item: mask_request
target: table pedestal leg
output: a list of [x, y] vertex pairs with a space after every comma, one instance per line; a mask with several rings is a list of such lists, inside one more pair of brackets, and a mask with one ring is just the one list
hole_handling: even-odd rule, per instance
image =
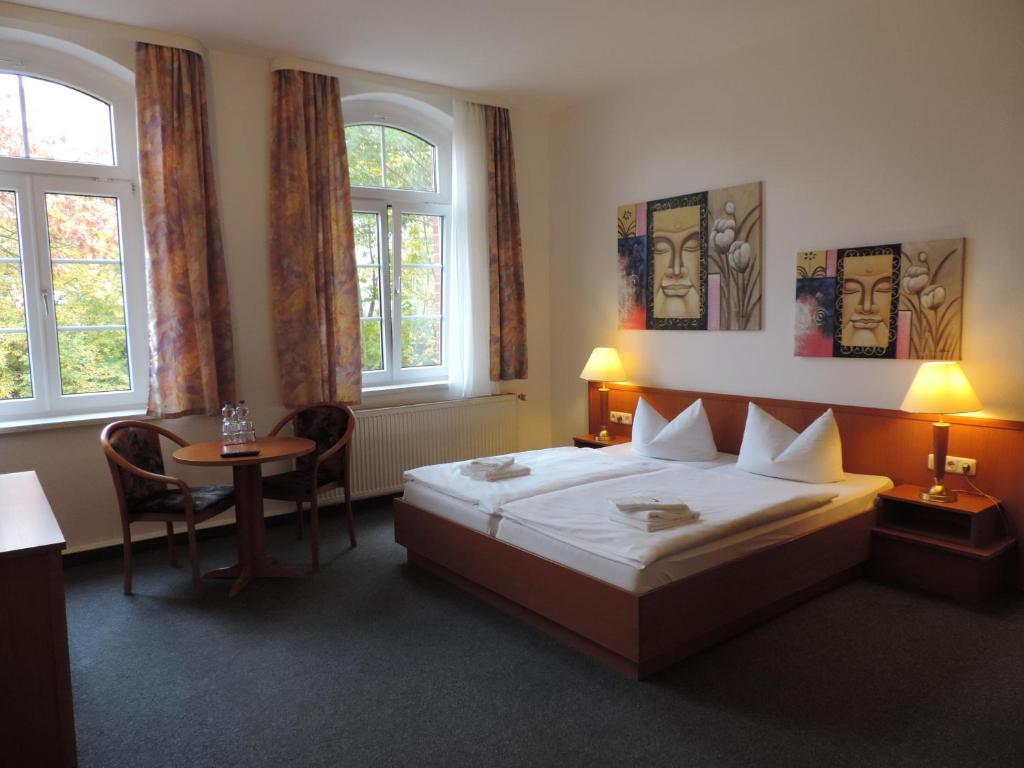
[[239, 559], [235, 565], [211, 571], [205, 575], [210, 578], [231, 578], [235, 580], [228, 594], [233, 598], [254, 578], [300, 578], [304, 575], [298, 570], [282, 567], [268, 557], [265, 550], [265, 534], [261, 480], [261, 469], [259, 464], [233, 466], [236, 500], [235, 504]]

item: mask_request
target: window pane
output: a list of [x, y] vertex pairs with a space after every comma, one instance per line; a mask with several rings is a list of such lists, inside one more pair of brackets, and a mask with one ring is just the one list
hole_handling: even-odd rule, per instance
[[375, 267], [357, 267], [360, 298], [360, 315], [364, 318], [381, 317], [382, 312], [379, 269]]
[[59, 330], [58, 339], [62, 390], [64, 395], [118, 391], [124, 391], [130, 388], [125, 330]]
[[20, 263], [0, 262], [0, 329], [25, 329], [24, 293]]
[[383, 345], [381, 320], [361, 320], [361, 355], [363, 371], [375, 371], [384, 369], [383, 360]]
[[401, 286], [402, 310], [403, 317], [411, 315], [419, 316], [424, 315], [438, 316], [442, 314], [442, 288], [441, 269], [437, 267], [410, 267], [403, 265]]
[[[46, 193], [46, 217], [58, 335], [58, 345], [62, 390], [65, 395], [126, 390], [130, 388], [126, 342], [124, 297], [123, 293], [118, 199], [102, 196]], [[111, 326], [121, 326], [115, 329], [83, 329], [82, 326]]]
[[110, 105], [101, 100], [64, 85], [32, 77], [22, 77], [30, 157], [42, 159], [110, 165], [114, 164]]
[[408, 368], [441, 365], [441, 319], [402, 319], [402, 368]]
[[9, 190], [0, 190], [0, 316], [0, 329], [25, 328], [24, 295], [20, 241], [18, 226], [16, 193]]
[[0, 309], [0, 401], [33, 397], [28, 339], [26, 331], [25, 302], [17, 212], [17, 200], [15, 191], [0, 190], [0, 260]]
[[18, 76], [11, 74], [0, 74], [0, 156], [24, 157], [23, 127], [21, 117], [21, 108], [18, 81]]
[[53, 273], [53, 298], [58, 326], [105, 325], [125, 325], [121, 269], [119, 264], [96, 264], [54, 263], [52, 267]]
[[346, 146], [349, 165], [350, 181], [353, 186], [376, 187], [383, 187], [381, 126], [375, 125], [354, 125], [345, 128]]
[[356, 264], [380, 264], [380, 259], [378, 228], [378, 215], [374, 213], [354, 212], [353, 217]]
[[383, 129], [385, 146], [386, 188], [425, 191], [435, 191], [434, 168], [434, 146], [412, 134], [395, 128], [386, 127]]
[[402, 214], [402, 264], [425, 264], [440, 265], [442, 261], [442, 226], [443, 220], [441, 216], [410, 214]]
[[0, 401], [6, 400], [30, 398], [32, 393], [27, 333], [0, 333]]
[[50, 255], [51, 259], [84, 259], [120, 262], [121, 256], [119, 219], [117, 198], [86, 195], [46, 193], [46, 209]]

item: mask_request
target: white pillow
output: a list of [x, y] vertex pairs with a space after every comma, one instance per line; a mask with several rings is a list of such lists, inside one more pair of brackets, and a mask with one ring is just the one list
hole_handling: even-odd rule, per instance
[[708, 419], [700, 398], [669, 422], [641, 397], [633, 418], [632, 444], [635, 452], [648, 457], [680, 461], [706, 461], [717, 458], [717, 449]]
[[799, 434], [752, 403], [749, 403], [748, 414], [738, 460], [737, 467], [751, 473], [810, 483], [832, 483], [843, 479], [841, 436], [830, 408]]

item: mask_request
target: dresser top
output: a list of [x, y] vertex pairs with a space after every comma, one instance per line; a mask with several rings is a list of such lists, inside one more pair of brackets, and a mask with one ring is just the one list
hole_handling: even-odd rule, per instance
[[0, 558], [16, 556], [35, 550], [56, 548], [64, 549], [66, 542], [35, 472], [0, 474]]

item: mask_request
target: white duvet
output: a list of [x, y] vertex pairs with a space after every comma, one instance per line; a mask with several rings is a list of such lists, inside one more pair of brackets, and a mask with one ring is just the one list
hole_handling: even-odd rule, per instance
[[[594, 483], [508, 503], [503, 508], [503, 517], [576, 547], [641, 570], [657, 560], [748, 529], [807, 511], [827, 503], [839, 495], [837, 484], [796, 487], [795, 483], [759, 477], [750, 477], [684, 468], [671, 468], [641, 475]], [[678, 496], [701, 517], [696, 521], [658, 532], [640, 531], [608, 520], [608, 499], [632, 494], [669, 495]]]
[[404, 473], [404, 481], [419, 483], [432, 489], [477, 506], [487, 514], [500, 514], [504, 505], [510, 502], [598, 481], [658, 471], [663, 467], [656, 463], [601, 455], [601, 451], [586, 448], [562, 447], [514, 453], [516, 463], [530, 468], [530, 475], [497, 481], [478, 480], [462, 474], [460, 468], [467, 462], [455, 462], [417, 468]]

